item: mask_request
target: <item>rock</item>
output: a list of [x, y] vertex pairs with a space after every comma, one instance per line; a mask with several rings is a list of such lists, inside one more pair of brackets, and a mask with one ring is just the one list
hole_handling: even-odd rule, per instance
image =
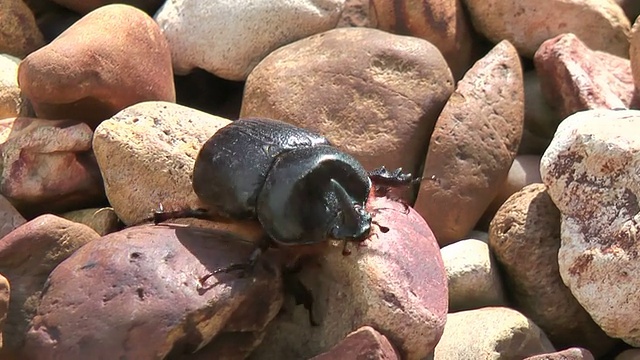
[[353, 246], [351, 256], [342, 256], [340, 247], [330, 247], [322, 256], [310, 259], [303, 263], [297, 278], [312, 291], [314, 301], [313, 311], [319, 326], [310, 326], [308, 311], [301, 306], [296, 306], [292, 299], [286, 299], [282, 313], [268, 327], [265, 339], [252, 355], [251, 360], [282, 359], [307, 359], [327, 351], [351, 332], [363, 326], [371, 326], [388, 338], [406, 360], [422, 359], [432, 352], [441, 335], [447, 311], [448, 298], [445, 272], [437, 242], [423, 219], [411, 208], [407, 214], [403, 205], [385, 198], [373, 198], [368, 204], [368, 209], [379, 209], [374, 215], [374, 221], [389, 230], [384, 234], [378, 227], [363, 246]]
[[100, 208], [83, 209], [69, 212], [59, 215], [68, 220], [80, 223], [88, 226], [98, 233], [101, 236], [120, 230], [120, 225], [119, 220], [114, 210], [110, 207]]
[[640, 111], [630, 110], [615, 111], [607, 110], [592, 110], [577, 113], [567, 118], [561, 123], [553, 140], [541, 160], [541, 174], [550, 196], [562, 215], [561, 237], [562, 241], [558, 256], [560, 275], [572, 293], [593, 319], [609, 336], [621, 339], [633, 346], [640, 346], [640, 329], [637, 325], [640, 321], [640, 299], [635, 295], [640, 284], [640, 244], [636, 241], [640, 208], [637, 198], [640, 194], [640, 175], [637, 171], [640, 161]]
[[[120, 219], [127, 225], [137, 224], [145, 220], [162, 204], [168, 210], [176, 210], [189, 207], [194, 208], [201, 208], [206, 206], [200, 203], [192, 188], [191, 178], [196, 157], [202, 145], [220, 128], [230, 123], [230, 121], [176, 104], [164, 102], [145, 102], [126, 108], [108, 120], [102, 122], [96, 130], [93, 141], [93, 146], [100, 169], [105, 181], [105, 189], [109, 202]], [[137, 185], [132, 186], [134, 180]]]
[[0, 53], [5, 53], [22, 58], [40, 47], [44, 45], [43, 37], [38, 28], [33, 14], [27, 5], [21, 0], [3, 0], [0, 4], [0, 22], [2, 25], [2, 31], [0, 34]]
[[518, 155], [514, 160], [508, 173], [507, 178], [499, 189], [498, 193], [489, 206], [483, 215], [479, 223], [483, 228], [487, 229], [489, 224], [502, 204], [512, 195], [528, 185], [535, 183], [542, 183], [539, 169], [540, 167], [540, 156], [536, 155]]
[[151, 15], [153, 15], [160, 7], [165, 2], [162, 0], [126, 0], [122, 1], [106, 0], [53, 0], [54, 2], [81, 14], [86, 14], [100, 7], [114, 3], [121, 3], [130, 5], [140, 9]]
[[421, 39], [390, 34], [379, 30], [364, 28], [340, 28], [301, 40], [274, 51], [259, 64], [247, 79], [241, 113], [241, 117], [262, 117], [279, 119], [324, 135], [337, 147], [354, 156], [370, 171], [384, 164], [388, 168], [402, 167], [406, 172], [417, 173], [424, 158], [425, 140], [429, 138], [438, 115], [453, 90], [453, 79], [444, 59], [436, 47]]
[[629, 60], [605, 53], [592, 51], [573, 34], [565, 34], [544, 42], [537, 51], [534, 58], [536, 68], [540, 81], [540, 86], [549, 103], [559, 111], [559, 115], [563, 118], [581, 110], [604, 108], [606, 109], [625, 108], [630, 106], [633, 93], [633, 80]]
[[506, 306], [507, 302], [503, 288], [498, 268], [486, 242], [474, 239], [467, 239], [442, 247], [441, 252], [447, 276], [449, 293], [449, 312], [481, 308], [488, 306]]
[[356, 359], [385, 360], [400, 360], [401, 358], [387, 338], [369, 326], [365, 326], [347, 335], [347, 337], [327, 352], [314, 357], [310, 360]]
[[50, 43], [54, 40], [67, 29], [80, 19], [82, 16], [75, 12], [67, 9], [47, 0], [46, 1], [46, 8], [42, 10], [41, 15], [36, 13], [38, 26], [42, 32], [46, 43]]
[[504, 40], [473, 66], [460, 82], [441, 113], [430, 141], [420, 188], [415, 208], [428, 222], [442, 247], [463, 238], [475, 225], [496, 195], [505, 179], [516, 155], [522, 134], [524, 111], [524, 96], [521, 64], [518, 55], [512, 45]]
[[41, 292], [49, 274], [60, 263], [84, 245], [98, 238], [98, 234], [84, 225], [71, 222], [53, 215], [43, 215], [32, 220], [19, 227], [1, 239], [0, 244], [0, 272], [11, 282], [11, 300], [4, 330], [4, 347], [16, 350], [22, 348], [29, 323], [36, 312], [40, 299]]
[[8, 234], [26, 222], [26, 220], [4, 196], [0, 195], [0, 239], [1, 239]]
[[[229, 233], [186, 227], [144, 225], [126, 229], [106, 236], [81, 248], [52, 272], [36, 315], [28, 332], [25, 349], [28, 355], [38, 359], [50, 359], [99, 358], [108, 353], [110, 358], [160, 359], [193, 352], [207, 344], [219, 334], [230, 333], [259, 333], [276, 314], [283, 302], [282, 281], [278, 267], [266, 254], [261, 257], [251, 276], [239, 277], [237, 273], [219, 274], [209, 279], [203, 289], [198, 287], [199, 279], [214, 269], [246, 261], [254, 246], [246, 240]], [[248, 354], [236, 354], [236, 358], [245, 358]]]
[[501, 267], [515, 308], [536, 323], [547, 335], [557, 348], [565, 348], [571, 346], [583, 346], [598, 355], [603, 355], [615, 345], [614, 341], [607, 337], [575, 299], [560, 277], [557, 252], [560, 247], [560, 213], [547, 194], [544, 184], [530, 184], [509, 198], [502, 206], [491, 223], [489, 245]]
[[6, 278], [0, 274], [0, 349], [4, 348], [3, 347], [3, 328], [7, 317], [10, 301], [10, 284]]
[[622, 8], [627, 16], [631, 22], [634, 22], [639, 15], [640, 17], [640, 3], [635, 0], [615, 0], [618, 5]]
[[370, 16], [371, 8], [371, 0], [345, 0], [345, 4], [339, 21], [338, 22], [337, 27], [372, 27]]
[[615, 360], [636, 360], [640, 359], [640, 349], [630, 349], [624, 351], [615, 357]]
[[401, 35], [408, 35], [428, 40], [440, 50], [450, 67], [455, 79], [460, 79], [469, 68], [473, 65], [475, 54], [473, 47], [472, 27], [466, 15], [460, 0], [448, 0], [426, 1], [404, 0], [393, 1], [383, 0], [371, 0], [372, 14], [379, 29]]
[[535, 70], [529, 70], [524, 73], [525, 114], [525, 122], [522, 141], [519, 150], [519, 154], [541, 155], [546, 149], [552, 138], [558, 125], [562, 119], [556, 109], [551, 108], [543, 92], [540, 84], [540, 80]]
[[27, 103], [23, 98], [17, 81], [18, 65], [20, 60], [12, 56], [4, 54], [0, 54], [0, 119], [8, 118], [27, 115], [29, 110]]
[[636, 21], [633, 26], [631, 33], [630, 40], [630, 65], [634, 82], [635, 87], [635, 91], [640, 88], [640, 22]]
[[[435, 349], [434, 360], [503, 359], [522, 359], [528, 356], [555, 351], [552, 345], [539, 327], [525, 316], [514, 310], [502, 307], [489, 307], [485, 308], [451, 313], [447, 317], [447, 322], [443, 336]], [[483, 357], [479, 357], [480, 354], [487, 354]]]
[[20, 63], [18, 81], [25, 96], [30, 99], [39, 118], [54, 119], [73, 119], [85, 121], [95, 127], [98, 123], [130, 105], [148, 100], [175, 101], [175, 94], [169, 47], [153, 19], [139, 9], [126, 5], [115, 4], [102, 7], [86, 15], [48, 45], [31, 54]]
[[581, 348], [573, 347], [564, 350], [552, 353], [537, 355], [526, 358], [525, 360], [595, 360], [592, 354], [588, 350]]
[[65, 211], [98, 204], [104, 200], [104, 191], [100, 174], [91, 147], [92, 130], [85, 124], [77, 121], [59, 120], [55, 121], [31, 118], [16, 118], [7, 139], [1, 146], [3, 167], [0, 182], [0, 192], [9, 199], [17, 209], [28, 217], [50, 212]]
[[586, 0], [545, 0], [533, 2], [524, 2], [517, 0], [462, 0], [469, 12], [475, 29], [492, 41], [497, 42], [505, 39], [509, 41], [517, 48], [519, 53], [528, 57], [532, 57], [538, 48], [544, 41], [565, 33], [573, 33], [583, 41], [589, 48], [606, 52], [618, 56], [627, 57], [629, 45], [627, 38], [630, 27], [630, 23], [621, 8], [612, 1]]
[[281, 2], [276, 2], [269, 0], [255, 0], [249, 5], [231, 0], [215, 0], [206, 2], [194, 2], [186, 0], [169, 1], [156, 13], [155, 18], [170, 45], [174, 68], [177, 74], [186, 74], [194, 68], [202, 68], [222, 78], [240, 81], [245, 80], [254, 67], [267, 55], [282, 46], [303, 38], [334, 28], [337, 24], [344, 6], [345, 0], [296, 0]]

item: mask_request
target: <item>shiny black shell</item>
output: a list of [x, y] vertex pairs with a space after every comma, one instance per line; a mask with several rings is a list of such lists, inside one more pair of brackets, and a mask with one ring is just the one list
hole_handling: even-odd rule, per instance
[[332, 146], [325, 137], [277, 120], [248, 118], [238, 120], [221, 129], [205, 143], [196, 160], [193, 176], [193, 187], [200, 200], [217, 211], [232, 218], [257, 218], [269, 236], [277, 243], [283, 245], [309, 244], [324, 241], [329, 238], [359, 241], [369, 232], [372, 217], [363, 209], [371, 188], [371, 182], [366, 171], [356, 159]]

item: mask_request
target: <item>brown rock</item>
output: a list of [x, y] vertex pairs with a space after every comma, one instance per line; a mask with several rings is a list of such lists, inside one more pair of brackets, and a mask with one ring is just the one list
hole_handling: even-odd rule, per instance
[[636, 93], [640, 87], [640, 22], [636, 20], [634, 24], [631, 32], [630, 41], [630, 65], [634, 82]]
[[4, 196], [0, 195], [0, 239], [2, 238], [26, 222], [25, 218], [22, 216]]
[[528, 57], [532, 57], [538, 48], [544, 41], [565, 33], [574, 33], [590, 48], [627, 58], [629, 45], [627, 38], [629, 33], [630, 23], [621, 8], [613, 1], [587, 0], [548, 0], [532, 1], [510, 0], [462, 0], [469, 12], [475, 29], [494, 42], [508, 40], [517, 48], [519, 53]]
[[598, 326], [576, 300], [569, 289], [565, 286], [560, 276], [558, 262], [558, 251], [560, 247], [560, 213], [548, 195], [544, 184], [530, 184], [509, 198], [502, 206], [491, 223], [489, 244], [503, 270], [515, 307], [542, 328], [553, 343], [559, 348], [565, 348], [571, 346], [583, 346], [598, 356], [607, 352], [615, 343]]
[[[62, 359], [99, 358], [109, 353], [111, 358], [160, 359], [192, 352], [207, 344], [219, 334], [232, 333], [259, 333], [276, 314], [282, 303], [282, 283], [279, 269], [267, 254], [262, 256], [251, 276], [241, 277], [236, 273], [218, 274], [209, 279], [203, 289], [198, 287], [199, 279], [213, 270], [247, 260], [253, 248], [246, 240], [228, 233], [185, 227], [144, 225], [130, 228], [106, 236], [83, 247], [52, 272], [36, 316], [28, 333], [25, 349], [36, 359]], [[237, 358], [242, 358], [248, 354], [236, 354]], [[214, 353], [211, 358], [220, 358]]]
[[444, 59], [436, 47], [421, 39], [390, 34], [379, 30], [364, 28], [340, 28], [303, 39], [274, 51], [257, 66], [247, 79], [241, 113], [241, 117], [262, 117], [279, 119], [322, 134], [340, 149], [356, 157], [368, 170], [384, 165], [388, 168], [403, 167], [406, 172], [417, 172], [423, 160], [426, 142], [432, 131], [436, 118], [453, 89], [453, 79]]
[[347, 337], [327, 352], [311, 358], [311, 360], [355, 359], [380, 360], [400, 360], [401, 358], [387, 338], [369, 326], [365, 326], [347, 335]]
[[378, 29], [401, 35], [409, 35], [427, 40], [439, 49], [449, 65], [455, 79], [460, 79], [468, 69], [472, 66], [474, 59], [472, 28], [460, 0], [432, 0], [428, 1], [414, 0], [400, 0], [396, 1], [380, 0], [371, 0], [372, 14]]
[[591, 352], [587, 350], [582, 348], [573, 347], [564, 350], [552, 353], [537, 355], [525, 358], [525, 360], [595, 360]]
[[447, 311], [448, 296], [446, 276], [438, 245], [424, 220], [411, 208], [407, 214], [403, 204], [384, 198], [373, 198], [368, 205], [368, 209], [379, 209], [374, 214], [374, 222], [388, 228], [387, 233], [377, 228], [362, 246], [353, 247], [351, 256], [343, 256], [341, 252], [342, 245], [330, 247], [321, 257], [305, 260], [298, 277], [312, 292], [314, 300], [313, 313], [320, 326], [310, 326], [308, 311], [288, 298], [280, 315], [269, 325], [265, 339], [252, 355], [252, 360], [283, 359], [305, 359], [327, 351], [351, 332], [363, 326], [371, 326], [388, 337], [405, 360], [422, 359], [432, 352], [442, 333]]
[[345, 2], [344, 9], [341, 14], [340, 20], [338, 22], [337, 27], [372, 27], [370, 16], [371, 9], [371, 0], [346, 0]]
[[17, 118], [13, 124], [7, 139], [1, 146], [3, 166], [0, 182], [0, 191], [24, 214], [29, 217], [47, 212], [65, 211], [97, 204], [104, 200], [104, 191], [97, 164], [91, 150], [92, 131], [86, 124], [74, 121], [61, 120], [55, 121], [27, 118]]
[[83, 209], [69, 212], [59, 215], [68, 220], [80, 223], [88, 226], [98, 233], [101, 236], [120, 230], [121, 225], [117, 216], [113, 208], [108, 207], [104, 208], [99, 208]]
[[105, 183], [106, 194], [117, 215], [125, 224], [129, 225], [143, 222], [162, 203], [167, 210], [176, 210], [188, 207], [193, 208], [205, 207], [199, 201], [192, 188], [191, 181], [195, 159], [203, 144], [220, 128], [230, 123], [230, 121], [176, 104], [163, 102], [145, 102], [127, 108], [101, 124], [96, 130], [93, 141], [93, 146]]
[[0, 54], [0, 119], [9, 118], [19, 116], [24, 116], [28, 114], [29, 108], [28, 104], [22, 96], [17, 80], [18, 66], [20, 59], [4, 54]]
[[52, 215], [43, 215], [21, 226], [0, 240], [0, 272], [11, 282], [11, 300], [8, 314], [4, 329], [4, 347], [15, 350], [22, 347], [28, 326], [40, 302], [40, 295], [46, 280], [52, 270], [79, 248], [95, 239], [99, 238], [98, 234], [84, 225], [75, 223]]
[[0, 4], [0, 24], [2, 24], [2, 28], [0, 32], [0, 53], [5, 53], [22, 58], [40, 47], [44, 45], [43, 37], [38, 28], [33, 14], [27, 5], [21, 0], [3, 0]]
[[630, 349], [624, 351], [615, 357], [615, 360], [639, 360], [640, 358], [640, 349]]
[[440, 115], [430, 142], [420, 189], [415, 208], [428, 222], [441, 246], [460, 240], [472, 229], [498, 192], [508, 173], [516, 154], [522, 133], [524, 112], [524, 102], [522, 71], [520, 61], [514, 47], [504, 40], [473, 66], [461, 81]]
[[[433, 360], [466, 360], [479, 358], [484, 359], [523, 359], [528, 356], [555, 351], [545, 334], [537, 325], [522, 314], [512, 309], [504, 307], [489, 307], [452, 313], [447, 316], [447, 324], [441, 340], [436, 347]], [[481, 358], [480, 354], [488, 354]]]
[[544, 42], [535, 54], [534, 60], [542, 91], [550, 105], [558, 110], [559, 115], [563, 118], [581, 110], [604, 108], [605, 109], [626, 108], [630, 106], [633, 94], [633, 79], [629, 60], [602, 52], [592, 51], [573, 34], [564, 34]]
[[128, 106], [142, 101], [153, 100], [175, 101], [172, 67], [168, 44], [153, 19], [143, 12], [128, 5], [106, 5], [85, 16], [48, 45], [30, 55], [20, 64], [18, 81], [23, 92], [32, 101], [37, 117], [51, 119], [78, 119], [95, 125]]
[[155, 13], [163, 3], [163, 0], [126, 0], [122, 1], [108, 0], [53, 0], [54, 2], [81, 14], [86, 14], [98, 8], [109, 4], [118, 3], [127, 4], [140, 9], [151, 15]]
[[3, 347], [3, 332], [4, 324], [6, 320], [8, 312], [10, 301], [10, 285], [8, 281], [5, 277], [0, 274], [0, 349], [4, 348]]

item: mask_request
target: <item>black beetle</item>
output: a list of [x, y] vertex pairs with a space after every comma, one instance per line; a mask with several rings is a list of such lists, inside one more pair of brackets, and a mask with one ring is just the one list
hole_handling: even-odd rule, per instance
[[[193, 189], [201, 201], [217, 213], [233, 219], [257, 218], [272, 242], [281, 246], [313, 244], [333, 239], [345, 241], [345, 256], [347, 242], [362, 242], [367, 238], [372, 224], [372, 215], [364, 208], [373, 184], [375, 193], [384, 194], [389, 188], [410, 184], [413, 180], [410, 174], [402, 174], [401, 168], [389, 173], [383, 166], [368, 173], [355, 158], [333, 146], [326, 137], [278, 120], [259, 118], [247, 118], [237, 120], [219, 130], [204, 144], [196, 158], [192, 180]], [[245, 268], [253, 264], [260, 251], [251, 256], [249, 264], [236, 264], [228, 268], [217, 270], [200, 281], [216, 273]], [[177, 212], [168, 213], [161, 210], [153, 215], [156, 223], [177, 215]], [[190, 211], [177, 216], [210, 217], [204, 212]]]

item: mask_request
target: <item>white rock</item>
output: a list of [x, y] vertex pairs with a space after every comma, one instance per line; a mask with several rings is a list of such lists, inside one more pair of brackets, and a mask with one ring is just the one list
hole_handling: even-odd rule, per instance
[[640, 194], [640, 111], [632, 110], [615, 111], [611, 110], [591, 110], [577, 113], [565, 119], [559, 127], [541, 162], [541, 175], [551, 197], [562, 214], [561, 236], [562, 242], [559, 252], [559, 269], [564, 283], [571, 289], [572, 293], [593, 319], [609, 336], [619, 338], [634, 346], [640, 346], [640, 296], [636, 293], [640, 287], [640, 245], [638, 238], [640, 215], [640, 206], [637, 198]]
[[344, 6], [345, 0], [289, 0], [285, 1], [263, 0], [240, 1], [236, 0], [215, 0], [203, 1], [174, 0], [166, 2], [155, 15], [156, 20], [170, 44], [175, 73], [184, 75], [196, 67], [201, 68], [220, 77], [231, 80], [244, 80], [255, 66], [268, 54], [279, 47], [305, 37], [334, 28], [337, 24]]
[[196, 157], [202, 145], [220, 128], [230, 123], [229, 120], [172, 103], [151, 101], [137, 104], [124, 109], [108, 120], [102, 122], [96, 129], [93, 141], [93, 147], [104, 181], [106, 195], [119, 218], [127, 225], [137, 223], [149, 217], [161, 202], [167, 210], [204, 207], [199, 203], [191, 184], [191, 178]]
[[0, 119], [15, 117], [19, 115], [23, 104], [22, 102], [20, 88], [19, 89], [17, 78], [19, 59], [9, 55], [4, 54], [0, 54]]
[[477, 239], [466, 239], [441, 248], [441, 252], [447, 275], [449, 294], [449, 308], [451, 312], [491, 306], [506, 305], [505, 297], [499, 273], [487, 243]]

